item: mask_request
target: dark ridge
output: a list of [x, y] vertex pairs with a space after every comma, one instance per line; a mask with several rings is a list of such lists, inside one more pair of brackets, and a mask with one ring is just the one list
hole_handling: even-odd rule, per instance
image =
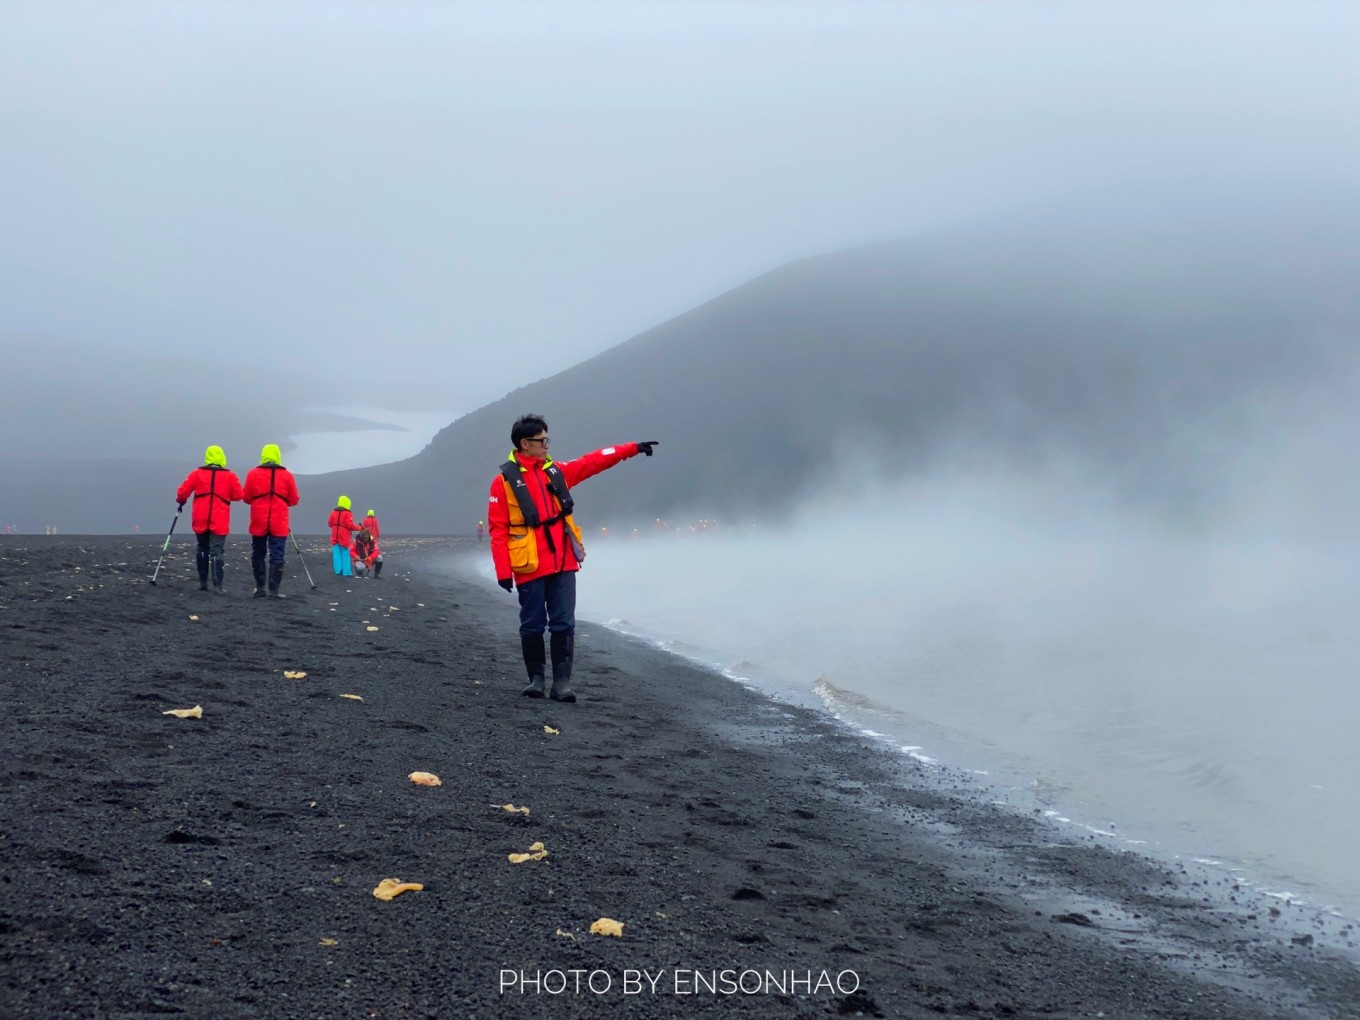
[[[1262, 399], [1325, 378], [1350, 354], [1360, 326], [1360, 219], [1350, 209], [1284, 203], [1231, 216], [1211, 205], [1194, 214], [1163, 208], [1153, 214], [1076, 210], [946, 235], [882, 244], [799, 261], [773, 271], [552, 378], [526, 385], [443, 429], [422, 454], [397, 464], [308, 478], [327, 490], [381, 493], [392, 526], [402, 530], [465, 531], [484, 513], [487, 486], [509, 446], [509, 424], [526, 409], [547, 415], [562, 459], [617, 441], [660, 438], [665, 445], [644, 472], [616, 471], [591, 481], [586, 505], [593, 523], [614, 523], [681, 514], [779, 513], [806, 497], [834, 464], [862, 454], [878, 464], [889, 450], [894, 470], [906, 476], [963, 456], [1024, 467], [1060, 453], [1108, 473], [1121, 493], [1164, 511], [1191, 511], [1214, 498], [1216, 450], [1231, 441]], [[1178, 441], [1191, 428], [1198, 440], [1188, 451]]]
[[[660, 439], [657, 458], [592, 479], [581, 507], [589, 526], [685, 515], [779, 515], [815, 493], [833, 469], [860, 461], [904, 478], [963, 461], [1030, 471], [1060, 458], [1153, 512], [1190, 516], [1215, 502], [1224, 454], [1271, 402], [1304, 400], [1304, 388], [1348, 376], [1360, 323], [1360, 219], [1355, 201], [1267, 194], [1213, 199], [1160, 196], [1050, 208], [1011, 220], [809, 258], [781, 267], [551, 378], [530, 382], [444, 428], [421, 454], [400, 463], [302, 478], [298, 531], [319, 531], [338, 492], [381, 509], [384, 528], [396, 533], [467, 533], [484, 513], [489, 482], [509, 447], [509, 423], [526, 410], [547, 415], [562, 459], [617, 442]], [[93, 456], [82, 461], [6, 461], [0, 520], [30, 532], [58, 520], [64, 532], [167, 528], [171, 491], [191, 465], [165, 457], [129, 462]], [[505, 381], [519, 383], [534, 371], [507, 352]], [[189, 422], [171, 418], [159, 425], [189, 431]]]

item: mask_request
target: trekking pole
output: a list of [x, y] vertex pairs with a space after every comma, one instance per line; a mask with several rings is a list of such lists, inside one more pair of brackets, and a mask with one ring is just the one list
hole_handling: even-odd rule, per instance
[[314, 582], [311, 575], [296, 539], [295, 535], [290, 530], [289, 535], [292, 540], [295, 549], [307, 575], [312, 590], [316, 590], [317, 586]]
[[156, 585], [156, 578], [158, 574], [176, 525], [182, 512], [184, 504], [179, 505], [163, 545], [161, 555], [153, 572], [153, 576], [150, 580], [151, 585]]

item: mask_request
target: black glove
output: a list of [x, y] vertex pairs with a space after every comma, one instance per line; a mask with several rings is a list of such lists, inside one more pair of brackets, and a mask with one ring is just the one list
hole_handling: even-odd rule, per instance
[[509, 578], [499, 579], [497, 583], [505, 590], [510, 593], [513, 589], [513, 579]]
[[659, 441], [648, 441], [646, 442], [640, 442], [636, 444], [639, 451], [649, 457], [653, 456], [653, 448], [659, 444]]
[[185, 505], [185, 502], [181, 501], [177, 503], [178, 511], [182, 511]]

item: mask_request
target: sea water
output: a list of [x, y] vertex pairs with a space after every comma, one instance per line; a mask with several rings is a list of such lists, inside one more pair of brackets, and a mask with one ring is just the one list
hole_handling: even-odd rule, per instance
[[1360, 558], [1351, 550], [1284, 542], [1036, 530], [982, 510], [925, 520], [907, 514], [895, 548], [865, 542], [860, 518], [833, 513], [783, 529], [692, 525], [596, 538], [581, 578], [578, 614], [712, 666], [779, 697], [821, 706], [905, 754], [974, 771], [995, 796], [1035, 799], [1059, 819], [1150, 850], [1211, 863], [1256, 888], [1350, 917], [1360, 916], [1360, 738], [1360, 632], [1353, 620], [1360, 595]]
[[399, 411], [362, 406], [309, 408], [330, 414], [341, 414], [376, 424], [372, 429], [360, 428], [344, 431], [300, 432], [287, 437], [295, 446], [287, 461], [290, 468], [300, 474], [316, 474], [367, 467], [406, 459], [420, 452], [438, 432], [459, 416], [456, 412], [434, 411]]

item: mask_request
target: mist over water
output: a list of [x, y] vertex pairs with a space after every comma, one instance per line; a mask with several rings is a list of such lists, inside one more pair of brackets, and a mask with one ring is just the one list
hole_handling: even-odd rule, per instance
[[1360, 639], [1352, 620], [1360, 594], [1360, 547], [1339, 517], [1349, 509], [1328, 452], [1350, 429], [1343, 419], [1313, 406], [1301, 431], [1279, 430], [1218, 474], [1223, 498], [1192, 521], [1121, 503], [1089, 465], [1029, 472], [1004, 467], [939, 472], [889, 488], [853, 467], [787, 527], [729, 524], [715, 530], [596, 537], [582, 576], [579, 613], [731, 671], [783, 696], [825, 705], [849, 720], [950, 764], [1007, 776], [1029, 795], [1076, 820], [1173, 853], [1214, 858], [1268, 889], [1360, 914], [1360, 879], [1353, 850], [1360, 838], [1359, 745], [1352, 730], [1360, 712]]

